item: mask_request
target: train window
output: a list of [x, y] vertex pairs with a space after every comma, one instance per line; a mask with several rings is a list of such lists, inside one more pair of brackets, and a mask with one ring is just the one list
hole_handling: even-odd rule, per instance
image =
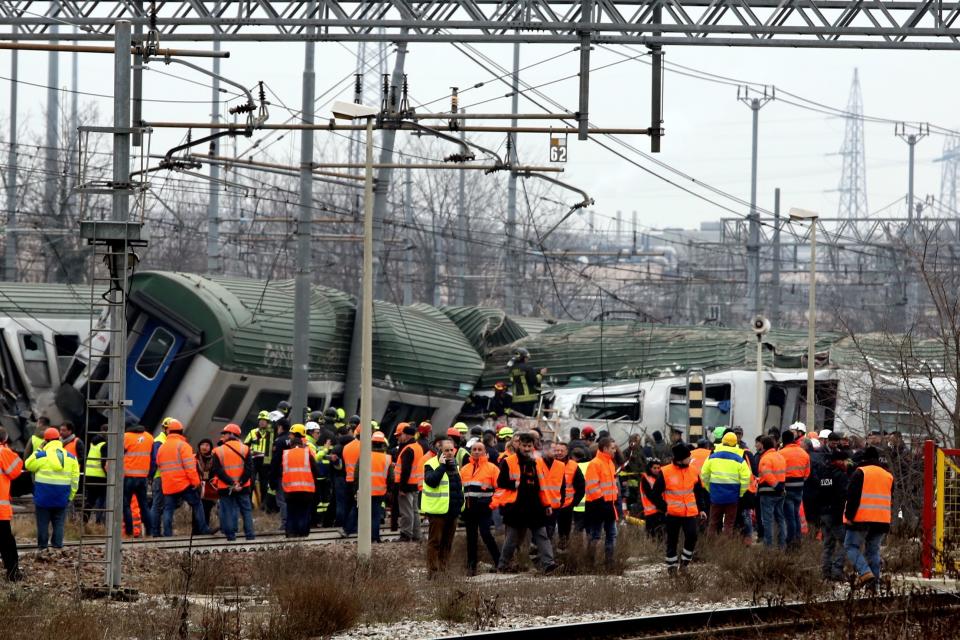
[[232, 422], [248, 390], [248, 386], [234, 385], [230, 385], [225, 392], [215, 410], [213, 416], [214, 421]]
[[58, 367], [62, 379], [68, 370], [79, 347], [80, 343], [79, 336], [75, 334], [54, 334], [54, 344]]
[[24, 362], [24, 367], [26, 374], [32, 385], [39, 387], [49, 387], [51, 381], [44, 340], [41, 334], [25, 334], [20, 334], [21, 351]]
[[136, 362], [135, 370], [146, 379], [153, 380], [158, 374], [167, 356], [175, 344], [175, 338], [170, 332], [161, 327], [156, 327]]
[[[290, 395], [290, 391], [281, 391], [265, 390], [259, 392], [250, 407], [240, 426], [241, 426], [245, 432], [256, 426], [259, 412], [265, 410], [269, 412], [274, 410], [279, 402], [285, 400], [289, 401]], [[297, 421], [291, 421], [292, 424]]]
[[638, 390], [624, 394], [607, 394], [599, 393], [582, 395], [575, 409], [576, 417], [581, 420], [615, 420], [638, 421], [642, 419], [642, 395]]
[[380, 424], [385, 433], [391, 434], [396, 424], [403, 422], [419, 423], [420, 421], [431, 420], [436, 408], [425, 406], [421, 406], [391, 401], [388, 404]]
[[[730, 426], [731, 402], [731, 394], [732, 390], [730, 384], [707, 384], [705, 388], [704, 411], [703, 419], [705, 427]], [[667, 423], [672, 426], [682, 427], [687, 425], [687, 409], [686, 390], [685, 386], [670, 387]]]
[[307, 402], [311, 412], [316, 411], [323, 411], [325, 407], [325, 397], [321, 396], [308, 396]]
[[928, 432], [925, 428], [926, 419], [930, 418], [933, 408], [932, 395], [929, 391], [912, 389], [908, 391], [894, 388], [874, 389], [871, 394], [871, 400], [869, 421], [871, 430], [879, 430], [889, 432], [900, 431], [908, 441], [915, 438], [922, 438]]

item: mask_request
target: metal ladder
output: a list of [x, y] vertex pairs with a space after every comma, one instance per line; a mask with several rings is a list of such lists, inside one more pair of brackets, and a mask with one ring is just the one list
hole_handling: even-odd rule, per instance
[[[134, 256], [130, 249], [142, 245], [139, 223], [88, 220], [81, 223], [81, 233], [92, 247], [91, 271], [89, 275], [90, 291], [90, 348], [87, 385], [87, 439], [89, 444], [96, 438], [104, 438], [107, 451], [100, 461], [107, 473], [105, 480], [106, 500], [104, 505], [90, 505], [87, 497], [88, 485], [84, 483], [81, 498], [81, 522], [76, 569], [78, 585], [83, 595], [97, 595], [124, 596], [117, 592], [120, 565], [120, 538], [122, 534], [122, 492], [123, 436], [127, 402], [123, 397], [126, 368], [126, 299], [129, 283], [129, 262]], [[90, 520], [99, 517], [106, 521], [104, 533], [88, 531]], [[92, 581], [88, 570], [92, 565], [103, 568], [103, 582]], [[105, 348], [98, 353], [93, 347], [98, 343], [105, 343]], [[101, 556], [93, 552], [98, 546], [104, 550]]]

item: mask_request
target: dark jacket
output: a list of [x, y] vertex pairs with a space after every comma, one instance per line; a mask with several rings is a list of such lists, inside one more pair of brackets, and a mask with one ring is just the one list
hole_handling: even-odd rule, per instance
[[[220, 495], [229, 495], [232, 491], [229, 487], [233, 485], [233, 480], [227, 475], [218, 456], [213, 454], [212, 475], [219, 479], [222, 483], [229, 486], [225, 489], [222, 488], [218, 490]], [[243, 461], [243, 469], [239, 481], [241, 485], [252, 479], [254, 472], [252, 451], [250, 451]], [[240, 492], [250, 492], [251, 487], [246, 487]]]
[[410, 483], [410, 478], [416, 453], [413, 448], [408, 448], [407, 444], [417, 444], [411, 441], [400, 446], [401, 450], [397, 463], [400, 469], [399, 490], [406, 493], [418, 491], [417, 483]]
[[436, 468], [425, 467], [424, 484], [433, 488], [437, 488], [443, 480], [445, 474], [449, 480], [449, 508], [446, 515], [451, 516], [458, 517], [462, 509], [464, 502], [463, 490], [460, 473], [455, 460], [451, 460], [445, 464], [441, 464]]
[[[516, 501], [500, 508], [504, 523], [508, 526], [520, 529], [526, 528], [533, 529], [545, 526], [547, 521], [546, 507], [541, 504], [539, 481], [537, 474], [535, 458], [524, 458], [518, 454], [520, 473], [520, 478]], [[510, 479], [510, 473], [506, 458], [499, 463], [500, 472], [498, 479], [498, 487], [514, 491], [514, 485]]]
[[[657, 478], [652, 488], [647, 496], [654, 504], [660, 513], [667, 514], [667, 505], [663, 495], [665, 490], [665, 479], [661, 473]], [[709, 495], [698, 478], [694, 487], [694, 493], [699, 512], [706, 512], [709, 508]]]
[[834, 526], [841, 524], [847, 495], [849, 480], [845, 461], [836, 464], [821, 462], [818, 469], [818, 482], [815, 500], [818, 513], [822, 516], [831, 516]]
[[273, 449], [271, 456], [270, 483], [275, 490], [279, 490], [282, 471], [282, 463], [283, 451], [292, 448], [291, 436], [287, 431], [275, 438]]

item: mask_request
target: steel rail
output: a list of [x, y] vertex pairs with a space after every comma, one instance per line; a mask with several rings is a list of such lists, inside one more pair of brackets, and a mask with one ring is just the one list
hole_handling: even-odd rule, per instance
[[[558, 638], [638, 640], [677, 640], [682, 638], [762, 636], [763, 631], [812, 629], [842, 620], [852, 624], [885, 617], [950, 613], [960, 616], [960, 597], [957, 593], [934, 592], [923, 592], [915, 594], [821, 601], [807, 604], [791, 604], [766, 607], [743, 607], [678, 613], [502, 630], [454, 636], [458, 638], [476, 638], [486, 640], [554, 640]], [[453, 639], [453, 635], [439, 640]]]

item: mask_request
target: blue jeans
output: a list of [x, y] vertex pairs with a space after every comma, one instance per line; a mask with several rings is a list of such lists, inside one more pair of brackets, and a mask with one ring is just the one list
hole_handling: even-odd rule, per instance
[[151, 516], [151, 520], [150, 535], [159, 538], [164, 505], [164, 499], [162, 491], [161, 478], [157, 477], [152, 480], [152, 500], [150, 508]]
[[193, 533], [198, 534], [209, 534], [202, 504], [197, 488], [189, 488], [178, 494], [164, 494], [164, 505], [162, 521], [162, 536], [167, 537], [172, 536], [173, 514], [183, 501], [191, 506], [193, 514]]
[[35, 515], [37, 526], [37, 543], [38, 549], [42, 550], [47, 548], [50, 535], [50, 528], [51, 522], [53, 527], [52, 540], [52, 546], [58, 549], [63, 547], [64, 526], [66, 511], [65, 507], [57, 508], [35, 507]]
[[777, 544], [781, 549], [785, 547], [786, 539], [786, 527], [784, 511], [784, 505], [785, 499], [783, 495], [765, 494], [759, 494], [760, 508], [760, 515], [762, 524], [764, 544], [769, 547], [773, 546], [773, 537], [774, 525], [776, 522], [777, 532]]
[[238, 530], [238, 519], [242, 515], [245, 537], [248, 541], [255, 539], [252, 511], [252, 503], [249, 491], [242, 491], [238, 493], [221, 492], [219, 499], [219, 515], [221, 530], [229, 541], [235, 540]]
[[587, 528], [588, 543], [591, 549], [601, 539], [601, 531], [605, 532], [604, 541], [605, 562], [612, 563], [613, 559], [617, 534], [617, 523], [616, 518], [592, 519], [588, 517]]
[[380, 524], [383, 505], [383, 496], [372, 496], [371, 517], [372, 534], [371, 539], [374, 542], [380, 542]]
[[800, 519], [800, 507], [802, 503], [803, 492], [802, 488], [787, 488], [785, 493], [783, 510], [786, 521], [786, 542], [789, 544], [800, 539], [802, 530]]
[[147, 478], [133, 477], [123, 477], [123, 514], [124, 530], [128, 536], [133, 536], [133, 523], [131, 503], [131, 499], [134, 495], [137, 500], [143, 525], [142, 529], [146, 535], [153, 531], [151, 515], [151, 509], [146, 508], [148, 504], [147, 495]]
[[[869, 530], [855, 530], [847, 527], [844, 540], [847, 558], [853, 565], [858, 575], [863, 575], [870, 571], [876, 578], [880, 577], [881, 560], [880, 555], [880, 547], [885, 535], [884, 533], [876, 532]], [[861, 551], [865, 543], [865, 551]]]
[[830, 514], [820, 515], [820, 520], [823, 543], [823, 550], [821, 560], [821, 573], [823, 578], [827, 580], [842, 580], [845, 555], [844, 545], [845, 535], [841, 518], [834, 518]]

